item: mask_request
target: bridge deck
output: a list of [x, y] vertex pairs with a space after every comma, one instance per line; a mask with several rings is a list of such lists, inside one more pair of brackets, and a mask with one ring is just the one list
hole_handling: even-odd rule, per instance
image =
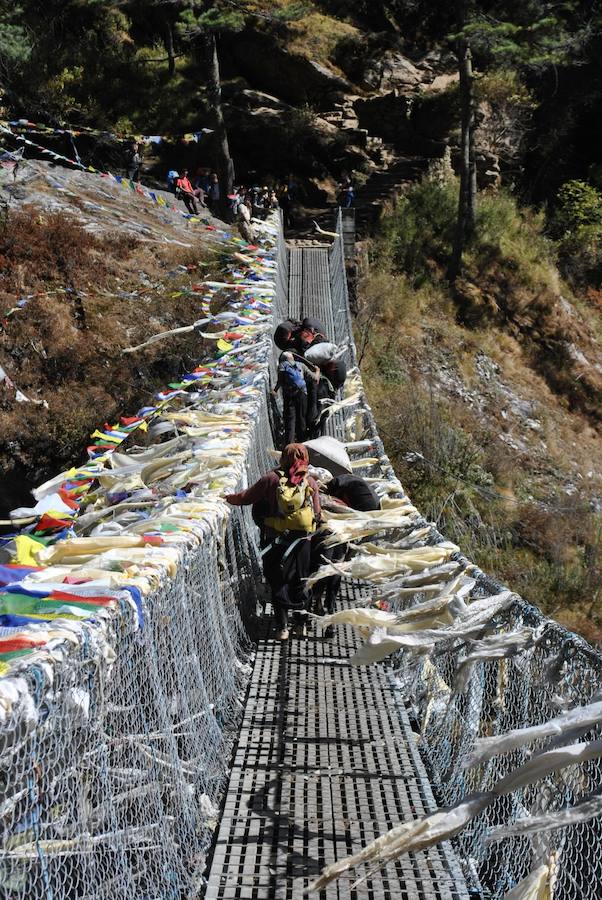
[[[318, 633], [305, 640], [293, 638], [282, 644], [268, 637], [259, 643], [207, 889], [206, 900], [301, 900], [305, 889], [324, 865], [350, 854], [401, 821], [419, 816], [435, 805], [405, 709], [383, 667], [355, 668], [347, 663], [357, 643], [351, 628], [338, 629], [334, 640], [325, 641]], [[353, 878], [341, 878], [320, 895], [321, 900], [411, 900], [422, 898], [465, 900], [468, 896], [455, 856], [448, 844], [405, 857], [354, 889]], [[328, 319], [328, 259], [327, 250], [291, 250], [291, 292], [295, 313]], [[343, 605], [360, 598], [352, 593], [340, 598]]]

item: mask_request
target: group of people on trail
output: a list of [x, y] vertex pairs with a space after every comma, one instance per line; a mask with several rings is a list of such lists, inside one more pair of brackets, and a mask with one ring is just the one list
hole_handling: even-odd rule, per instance
[[[284, 227], [288, 229], [294, 226], [294, 208], [299, 199], [299, 186], [294, 176], [290, 175], [277, 187], [268, 185], [247, 187], [243, 185], [234, 186], [232, 193], [223, 198], [220, 193], [220, 183], [218, 174], [209, 168], [197, 167], [191, 176], [187, 168], [169, 170], [167, 174], [167, 189], [181, 200], [189, 214], [197, 216], [202, 209], [207, 209], [214, 214], [224, 214], [229, 221], [238, 222], [241, 233], [246, 229], [239, 223], [247, 221], [246, 210], [248, 210], [248, 222], [252, 218], [265, 218], [269, 212], [277, 209], [281, 209]], [[127, 176], [130, 181], [140, 183], [143, 160], [143, 154], [140, 143], [133, 141], [128, 147], [125, 153]], [[348, 204], [345, 190], [342, 185], [341, 205], [353, 205], [352, 199]], [[349, 188], [352, 198], [353, 192], [349, 181]]]
[[[170, 169], [167, 174], [167, 189], [181, 200], [191, 215], [198, 215], [201, 209], [208, 209], [215, 214], [220, 211], [233, 221], [237, 220], [238, 205], [242, 204], [249, 209], [252, 218], [265, 218], [270, 210], [281, 209], [284, 228], [287, 230], [295, 226], [295, 208], [300, 199], [300, 187], [295, 177], [291, 174], [277, 186], [269, 185], [247, 187], [243, 185], [235, 186], [232, 194], [227, 195], [227, 203], [221, 204], [219, 175], [208, 167], [197, 167], [191, 177], [187, 167], [180, 170]], [[134, 140], [126, 149], [125, 156], [128, 180], [140, 183], [143, 160], [141, 145]], [[355, 193], [351, 177], [344, 170], [337, 191], [337, 203], [345, 209], [355, 206]]]
[[251, 218], [264, 219], [270, 211], [280, 208], [280, 194], [266, 185], [249, 187], [242, 185], [235, 186], [231, 193], [227, 195], [225, 204], [221, 203], [220, 185], [218, 174], [207, 169], [198, 168], [191, 180], [188, 170], [184, 168], [179, 173], [173, 169], [168, 172], [168, 189], [174, 192], [177, 198], [181, 200], [190, 214], [198, 215], [200, 209], [209, 209], [213, 214], [223, 213], [230, 222], [250, 223]]
[[323, 433], [325, 422], [325, 406], [335, 398], [336, 392], [344, 383], [346, 376], [346, 367], [338, 349], [325, 335], [323, 326], [318, 320], [306, 317], [301, 323], [287, 320], [279, 324], [274, 335], [275, 344], [281, 352], [278, 362], [278, 378], [272, 393], [282, 392], [283, 404], [284, 443], [287, 444], [318, 437]]
[[[277, 326], [274, 341], [281, 352], [275, 389], [283, 392], [285, 437], [279, 465], [248, 488], [224, 498], [233, 506], [251, 505], [253, 519], [260, 530], [263, 570], [270, 589], [277, 639], [286, 640], [289, 636], [289, 618], [297, 632], [303, 633], [307, 626], [307, 613], [312, 607], [317, 614], [333, 611], [341, 577], [331, 576], [319, 581], [313, 591], [307, 588], [307, 580], [324, 562], [342, 560], [349, 551], [346, 544], [329, 547], [325, 543], [328, 531], [322, 515], [325, 509], [350, 507], [361, 510], [379, 509], [379, 498], [366, 480], [352, 473], [333, 475], [327, 468], [310, 466], [310, 455], [315, 441], [308, 446], [302, 441], [322, 433], [323, 419], [313, 414], [323, 394], [332, 399], [346, 378], [345, 366], [336, 354], [336, 346], [328, 341], [319, 322], [308, 318], [299, 323], [288, 321]], [[326, 638], [333, 636], [330, 625], [324, 632]], [[312, 361], [311, 347], [315, 348], [313, 355], [321, 361]]]
[[179, 173], [175, 170], [169, 170], [167, 177], [168, 190], [172, 191], [184, 204], [188, 212], [192, 215], [198, 215], [200, 208], [207, 208], [217, 213], [220, 203], [220, 188], [218, 174], [207, 169], [198, 168], [190, 180], [188, 168], [183, 168]]

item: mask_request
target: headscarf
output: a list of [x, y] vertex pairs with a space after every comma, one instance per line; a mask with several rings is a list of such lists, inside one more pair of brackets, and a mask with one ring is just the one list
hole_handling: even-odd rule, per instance
[[307, 448], [303, 444], [295, 443], [286, 445], [281, 453], [280, 466], [288, 476], [288, 480], [294, 485], [301, 483], [307, 474], [309, 463], [309, 456]]

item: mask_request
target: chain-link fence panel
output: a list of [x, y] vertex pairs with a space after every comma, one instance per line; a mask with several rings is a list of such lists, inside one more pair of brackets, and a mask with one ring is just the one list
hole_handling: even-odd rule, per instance
[[[497, 615], [492, 623], [497, 634], [515, 632], [523, 626], [537, 630], [538, 638], [532, 647], [509, 658], [478, 661], [471, 665], [463, 686], [457, 677], [467, 653], [467, 641], [455, 640], [436, 644], [433, 652], [424, 657], [398, 652], [390, 665], [393, 677], [398, 680], [419, 734], [419, 747], [440, 806], [451, 806], [474, 792], [485, 792], [551, 742], [543, 740], [503, 755], [497, 755], [480, 765], [466, 769], [466, 760], [478, 739], [549, 721], [566, 709], [587, 703], [602, 686], [602, 656], [576, 635], [543, 616], [541, 612], [516, 595], [507, 610]], [[498, 798], [453, 841], [465, 875], [475, 895], [500, 900], [514, 885], [554, 852], [559, 851], [554, 897], [570, 900], [596, 896], [602, 877], [601, 820], [597, 818], [567, 828], [546, 831], [534, 837], [509, 837], [492, 843], [486, 839], [494, 826], [570, 806], [602, 790], [602, 766], [598, 758], [580, 765], [564, 768], [524, 788]], [[368, 476], [387, 479], [397, 485], [397, 496], [405, 496], [386, 455], [362, 387], [356, 403], [334, 417], [333, 433], [345, 441], [363, 438], [362, 450], [354, 455], [378, 459], [359, 471]], [[338, 237], [329, 252], [333, 324], [338, 342], [348, 341], [348, 364], [352, 371], [357, 362], [348, 300], [342, 237]], [[472, 600], [501, 593], [505, 589], [458, 553], [454, 558], [477, 582], [471, 593]], [[393, 593], [392, 610], [405, 610], [429, 598], [418, 590]], [[570, 733], [560, 744], [601, 737], [601, 729], [596, 727], [585, 733]], [[431, 525], [428, 543], [439, 543], [444, 539]], [[391, 545], [392, 533], [381, 537], [381, 542]], [[340, 216], [334, 228], [342, 236]], [[420, 519], [415, 527], [429, 524]], [[362, 424], [358, 435], [357, 415]]]
[[[124, 570], [138, 586], [145, 580], [154, 586], [136, 605], [127, 589], [105, 590], [113, 608], [74, 622], [74, 606], [64, 606], [65, 617], [29, 627], [29, 633], [46, 637], [44, 651], [11, 666], [0, 682], [0, 896], [16, 900], [175, 898], [199, 897], [250, 673], [253, 648], [249, 636], [261, 599], [261, 571], [257, 532], [248, 509], [229, 509], [219, 498], [215, 480], [222, 474], [230, 489], [255, 480], [271, 465], [272, 430], [267, 406], [270, 382], [272, 316], [286, 309], [287, 251], [277, 224], [271, 226], [274, 240], [250, 274], [267, 285], [249, 280], [235, 289], [220, 288], [220, 324], [228, 310], [253, 326], [250, 337], [213, 369], [211, 384], [197, 391], [183, 391], [151, 421], [148, 444], [118, 459], [125, 479], [143, 459], [142, 475], [146, 485], [133, 502], [106, 510], [89, 505], [76, 526], [79, 536], [94, 536], [102, 520], [103, 534], [154, 535], [142, 551], [116, 548], [90, 557], [80, 591], [99, 595], [93, 579], [120, 579]], [[14, 642], [18, 627], [0, 628], [0, 637]], [[74, 578], [79, 560], [68, 560]]]

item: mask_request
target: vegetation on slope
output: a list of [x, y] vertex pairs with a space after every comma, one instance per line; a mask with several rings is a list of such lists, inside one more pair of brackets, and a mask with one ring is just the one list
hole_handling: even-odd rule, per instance
[[[0, 350], [3, 367], [15, 385], [31, 402], [16, 402], [14, 391], [0, 390], [0, 517], [29, 499], [30, 488], [83, 458], [93, 430], [123, 415], [133, 414], [171, 379], [197, 365], [205, 344], [194, 333], [156, 343], [141, 353], [122, 355], [122, 348], [137, 345], [153, 333], [192, 324], [199, 316], [198, 304], [190, 297], [177, 295], [201, 276], [220, 276], [220, 260], [197, 249], [143, 243], [123, 233], [92, 235], [71, 214], [49, 213], [28, 206], [5, 214], [0, 223]], [[26, 301], [22, 307], [15, 306], [15, 297]]]
[[[475, 240], [467, 252], [464, 276], [455, 289], [448, 287], [445, 268], [453, 238], [455, 184], [427, 180], [411, 189], [384, 224], [358, 292], [362, 302], [357, 333], [366, 384], [388, 451], [404, 484], [420, 509], [482, 566], [548, 612], [593, 640], [602, 640], [602, 450], [599, 439], [602, 394], [598, 368], [600, 355], [592, 325], [602, 325], [599, 306], [574, 296], [555, 268], [555, 243], [543, 233], [543, 219], [504, 194], [483, 194]], [[590, 363], [581, 349], [574, 358], [560, 350], [566, 344], [586, 349]]]

